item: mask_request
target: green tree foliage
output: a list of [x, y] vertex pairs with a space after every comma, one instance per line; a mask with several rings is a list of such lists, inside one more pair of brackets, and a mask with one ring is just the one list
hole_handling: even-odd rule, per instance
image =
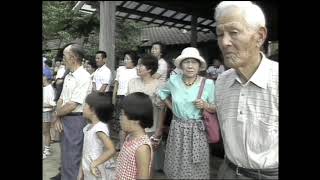
[[141, 32], [142, 24], [129, 20], [117, 19], [116, 24], [116, 38], [115, 45], [116, 43], [115, 50], [115, 58], [118, 60], [123, 60], [123, 53], [128, 50], [138, 51], [138, 47], [141, 43], [139, 37]]
[[[43, 22], [42, 26], [43, 34], [43, 41], [54, 39], [61, 39], [63, 43], [71, 42], [77, 38], [83, 39], [83, 46], [87, 54], [86, 58], [93, 60], [95, 52], [99, 50], [99, 14], [87, 14], [77, 11], [73, 11], [72, 9], [78, 1], [43, 1]], [[139, 37], [142, 24], [129, 20], [116, 19], [115, 38], [115, 56], [116, 60], [123, 60], [123, 53], [128, 50], [136, 50], [140, 44]], [[94, 3], [94, 9], [99, 7], [98, 3]]]
[[72, 25], [72, 24], [78, 15], [78, 13], [72, 10], [73, 4], [74, 6], [74, 1], [43, 1], [42, 7], [43, 13], [42, 19], [43, 23], [42, 22], [43, 37], [44, 39], [61, 38], [71, 36], [68, 31], [68, 30]]

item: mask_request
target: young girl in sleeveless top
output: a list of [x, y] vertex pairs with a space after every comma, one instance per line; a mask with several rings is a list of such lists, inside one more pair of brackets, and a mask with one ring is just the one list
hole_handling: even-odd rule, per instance
[[120, 121], [120, 124], [123, 131], [127, 133], [125, 140], [120, 152], [117, 160], [116, 171], [116, 179], [151, 179], [151, 169], [153, 156], [151, 142], [148, 136], [145, 131], [145, 128], [150, 128], [153, 124], [153, 108], [151, 100], [148, 95], [141, 92], [136, 92], [129, 95], [123, 98], [122, 105], [122, 109], [123, 117]]
[[113, 158], [112, 158], [116, 151], [114, 145], [109, 136], [109, 132], [108, 125], [105, 123], [112, 117], [113, 107], [112, 102], [112, 98], [111, 94], [107, 95], [103, 93], [93, 92], [87, 96], [86, 101], [83, 112], [83, 116], [87, 119], [88, 125], [83, 128], [84, 138], [82, 158], [79, 174], [79, 180], [96, 180], [100, 179], [107, 180], [111, 180], [115, 178], [114, 173], [109, 167], [113, 164], [115, 165]]

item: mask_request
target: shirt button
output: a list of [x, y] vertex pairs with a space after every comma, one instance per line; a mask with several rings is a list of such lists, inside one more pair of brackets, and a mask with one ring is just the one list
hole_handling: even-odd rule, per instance
[[244, 96], [244, 94], [241, 94], [241, 96]]
[[242, 111], [240, 111], [240, 114], [242, 114]]

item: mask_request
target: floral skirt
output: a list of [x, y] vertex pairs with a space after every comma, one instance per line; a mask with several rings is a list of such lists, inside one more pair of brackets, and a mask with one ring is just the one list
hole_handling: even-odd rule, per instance
[[173, 117], [170, 127], [170, 129], [167, 141], [164, 164], [164, 171], [166, 175], [169, 179], [209, 179], [209, 143], [208, 145], [205, 129], [202, 121], [188, 120], [183, 120]]

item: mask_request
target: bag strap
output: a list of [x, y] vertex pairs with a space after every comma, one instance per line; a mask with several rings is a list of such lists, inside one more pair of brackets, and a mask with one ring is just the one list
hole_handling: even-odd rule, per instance
[[200, 99], [203, 92], [204, 87], [206, 79], [204, 76], [203, 79], [202, 79], [199, 91], [197, 99]]

